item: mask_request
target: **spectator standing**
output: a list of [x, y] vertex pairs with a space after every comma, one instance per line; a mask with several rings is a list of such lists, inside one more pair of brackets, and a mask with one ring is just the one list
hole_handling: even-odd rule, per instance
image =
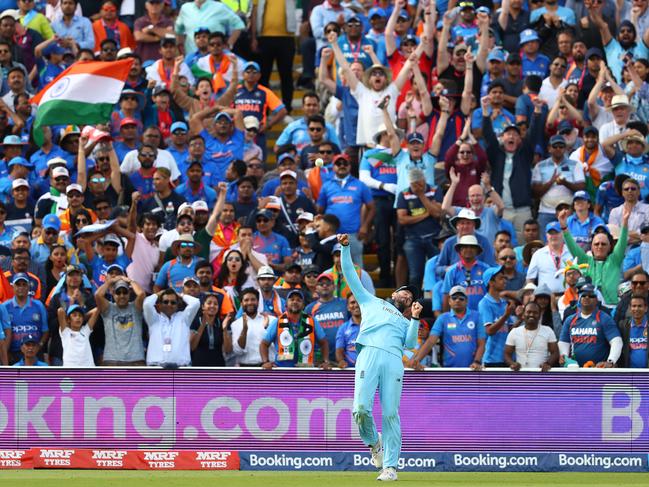
[[[147, 348], [146, 362], [148, 366], [156, 365], [175, 364], [179, 366], [187, 366], [191, 363], [190, 350], [190, 327], [193, 320], [200, 308], [200, 300], [188, 295], [179, 296], [171, 287], [145, 298], [143, 305], [143, 315], [149, 328], [149, 342]], [[181, 299], [186, 306], [182, 311], [180, 305]]]
[[174, 289], [177, 292], [181, 292], [184, 278], [195, 275], [195, 267], [200, 259], [196, 256], [201, 252], [201, 245], [195, 242], [192, 234], [182, 234], [173, 243], [171, 247], [172, 254], [176, 257], [172, 260], [167, 262], [161, 267], [159, 272], [155, 281], [154, 290], [157, 293], [168, 288]]
[[360, 307], [353, 294], [351, 292], [347, 297], [347, 308], [350, 318], [338, 329], [336, 337], [336, 350], [335, 350], [337, 366], [342, 369], [355, 366], [357, 356], [356, 343], [356, 339], [360, 331], [360, 327], [362, 318]]
[[[540, 367], [542, 372], [547, 372], [559, 360], [559, 351], [556, 337], [552, 328], [540, 325], [540, 306], [532, 300], [524, 306], [523, 318], [524, 324], [511, 330], [507, 336], [504, 351], [504, 360], [512, 370], [518, 371], [522, 368], [536, 368]], [[516, 359], [512, 358], [515, 354]]]
[[627, 368], [647, 368], [649, 365], [649, 351], [647, 335], [648, 330], [647, 301], [647, 297], [640, 295], [632, 295], [630, 302], [630, 309], [631, 317], [625, 320], [621, 323], [620, 330], [623, 342], [622, 354], [620, 360], [620, 366]]
[[202, 296], [201, 309], [192, 322], [191, 327], [190, 343], [192, 362], [192, 366], [225, 366], [225, 356], [233, 352], [232, 339], [228, 327], [230, 320], [229, 316], [222, 320], [219, 317], [220, 305], [219, 296], [215, 293], [207, 293]]
[[483, 323], [487, 337], [483, 362], [486, 367], [502, 367], [506, 366], [504, 355], [506, 337], [513, 324], [515, 307], [515, 303], [502, 298], [501, 294], [505, 289], [507, 281], [502, 265], [487, 269], [483, 274], [483, 281], [488, 291], [478, 304], [481, 324]]
[[[235, 320], [231, 325], [233, 352], [235, 354], [238, 365], [244, 367], [257, 367], [262, 365], [262, 359], [259, 351], [261, 342], [265, 336], [266, 330], [271, 322], [276, 323], [277, 319], [275, 316], [259, 312], [259, 295], [257, 289], [251, 287], [241, 290], [241, 307], [243, 312], [241, 317]], [[269, 359], [274, 360], [274, 354], [270, 353]]]
[[640, 231], [643, 225], [649, 221], [649, 204], [640, 201], [641, 191], [641, 186], [639, 182], [632, 178], [627, 178], [621, 184], [621, 192], [624, 202], [619, 206], [612, 209], [609, 218], [609, 224], [615, 225], [621, 228], [623, 221], [623, 214], [628, 211], [630, 214], [628, 221], [629, 239], [631, 244], [637, 244], [640, 240]]
[[[147, 293], [133, 280], [121, 276], [107, 278], [95, 293], [95, 300], [103, 321], [105, 338], [102, 366], [140, 366], [145, 364], [144, 342], [142, 338], [143, 330], [142, 313], [144, 300]], [[106, 296], [109, 291], [114, 301], [109, 301]], [[131, 290], [135, 295], [135, 300], [131, 302]]]
[[564, 292], [563, 282], [560, 275], [558, 277], [557, 273], [560, 269], [564, 268], [569, 260], [572, 261], [573, 257], [569, 249], [564, 243], [564, 238], [562, 233], [560, 224], [557, 222], [548, 223], [545, 229], [546, 235], [547, 245], [534, 252], [530, 261], [527, 273], [527, 282], [532, 282], [536, 281], [539, 285], [543, 283], [549, 287], [552, 293], [560, 294]]
[[118, 19], [116, 0], [104, 0], [99, 14], [99, 18], [93, 22], [92, 26], [94, 35], [95, 42], [94, 51], [100, 51], [102, 48], [102, 42], [106, 40], [114, 41], [116, 50], [128, 47], [134, 51], [136, 48], [136, 43], [130, 28], [123, 22]]
[[590, 197], [586, 191], [578, 191], [574, 193], [572, 201], [572, 208], [574, 212], [568, 218], [566, 223], [569, 231], [576, 243], [582, 248], [588, 247], [593, 231], [599, 226], [605, 225], [604, 220], [597, 216], [592, 211], [592, 207]]
[[78, 0], [60, 0], [60, 6], [61, 14], [60, 18], [53, 20], [51, 25], [55, 35], [59, 37], [59, 44], [66, 49], [72, 49], [76, 45], [80, 49], [94, 49], [95, 42], [92, 24], [87, 16], [82, 15], [78, 4]]
[[449, 293], [452, 288], [459, 285], [465, 287], [467, 296], [469, 300], [468, 307], [473, 310], [478, 310], [478, 304], [486, 292], [487, 283], [483, 280], [483, 275], [490, 266], [478, 260], [477, 256], [484, 251], [474, 235], [465, 235], [457, 241], [454, 247], [455, 251], [459, 255], [459, 260], [456, 264], [452, 265], [445, 275], [442, 287], [443, 299], [443, 310], [449, 310]]
[[146, 0], [144, 4], [146, 12], [145, 15], [135, 20], [133, 28], [136, 45], [135, 52], [140, 58], [142, 62], [158, 59], [160, 56], [158, 48], [162, 40], [169, 34], [173, 34], [173, 23], [167, 16], [163, 14], [164, 4], [164, 0]]
[[63, 350], [63, 367], [94, 367], [95, 363], [90, 343], [90, 338], [99, 315], [99, 311], [95, 308], [89, 312], [89, 317], [86, 323], [84, 324], [85, 317], [83, 308], [78, 304], [73, 303], [66, 309], [60, 306], [57, 313], [59, 328]]

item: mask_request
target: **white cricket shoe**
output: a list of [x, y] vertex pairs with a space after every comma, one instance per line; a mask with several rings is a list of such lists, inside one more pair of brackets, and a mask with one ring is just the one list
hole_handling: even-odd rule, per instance
[[377, 478], [378, 481], [394, 481], [398, 480], [397, 474], [395, 468], [391, 467], [387, 467], [382, 470], [381, 473]]
[[376, 468], [381, 469], [383, 465], [383, 453], [382, 436], [380, 432], [378, 435], [378, 442], [374, 446], [370, 448], [371, 456], [371, 462]]

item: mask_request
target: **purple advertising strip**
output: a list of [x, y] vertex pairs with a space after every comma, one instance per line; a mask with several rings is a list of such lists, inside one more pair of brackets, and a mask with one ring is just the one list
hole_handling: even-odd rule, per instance
[[[152, 448], [304, 451], [308, 450], [343, 451], [364, 449], [350, 415], [353, 398], [353, 371], [214, 369], [186, 369], [171, 371], [156, 369], [25, 369], [0, 368], [0, 449], [43, 447], [96, 448]], [[530, 451], [649, 452], [649, 373], [622, 372], [600, 373], [467, 372], [446, 370], [423, 373], [406, 372], [400, 410], [404, 451]], [[375, 416], [381, 411], [376, 402]]]

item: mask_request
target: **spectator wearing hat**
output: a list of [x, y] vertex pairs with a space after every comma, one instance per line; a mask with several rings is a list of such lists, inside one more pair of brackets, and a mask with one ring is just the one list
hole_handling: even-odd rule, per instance
[[444, 312], [436, 319], [429, 336], [425, 343], [420, 347], [411, 364], [416, 370], [423, 370], [421, 363], [422, 359], [427, 356], [437, 343], [441, 343], [443, 351], [442, 362], [444, 367], [469, 367], [474, 370], [480, 370], [483, 358], [486, 337], [484, 328], [481, 324], [480, 314], [476, 311], [467, 306], [469, 295], [465, 287], [456, 284], [449, 292], [448, 300], [450, 307], [449, 311]]
[[[97, 247], [96, 252], [92, 243], [102, 237], [101, 233], [93, 234], [89, 234], [77, 239], [77, 247], [85, 253], [91, 270], [90, 280], [96, 289], [105, 282], [108, 270], [112, 265], [116, 264], [120, 266], [122, 270], [126, 269], [131, 261], [132, 251], [134, 242], [132, 238], [128, 238], [128, 242], [124, 247], [124, 253], [119, 256], [119, 249], [123, 246], [123, 242], [117, 234], [121, 235], [124, 231], [117, 224], [110, 229], [116, 233], [109, 233], [105, 234]], [[129, 237], [133, 235], [128, 233]]]
[[68, 249], [71, 250], [71, 245], [65, 242], [63, 238], [59, 236], [61, 222], [57, 216], [52, 214], [44, 216], [41, 223], [42, 231], [39, 237], [36, 238], [31, 241], [30, 253], [34, 261], [40, 264], [44, 264], [47, 260], [49, 256], [51, 247], [56, 244], [65, 244]]
[[[610, 141], [614, 136], [618, 136], [626, 131], [626, 124], [630, 121], [633, 108], [625, 94], [612, 96], [610, 107], [606, 108], [612, 113], [612, 120], [602, 125], [599, 130], [599, 134], [600, 142], [605, 148], [607, 155], [612, 159], [613, 157], [611, 145], [615, 145], [619, 149], [619, 136], [616, 140]], [[609, 142], [606, 144], [603, 142]]]
[[598, 233], [591, 238], [590, 256], [576, 243], [567, 226], [567, 211], [563, 210], [559, 215], [559, 220], [566, 244], [571, 253], [577, 258], [578, 262], [588, 264], [588, 268], [584, 271], [584, 275], [591, 277], [593, 284], [601, 291], [603, 298], [603, 305], [609, 308], [614, 308], [618, 301], [617, 287], [622, 273], [622, 266], [627, 245], [629, 220], [631, 215], [631, 210], [625, 206], [622, 211], [621, 232], [617, 242], [613, 248], [613, 239], [610, 234]]
[[615, 95], [623, 95], [624, 92], [611, 75], [608, 69], [600, 69], [597, 74], [596, 81], [590, 93], [587, 98], [587, 105], [588, 115], [592, 123], [592, 126], [599, 131], [603, 126], [615, 120], [611, 108], [612, 100]]
[[264, 209], [257, 212], [255, 219], [257, 230], [254, 235], [253, 240], [253, 247], [255, 251], [265, 254], [268, 258], [269, 265], [277, 272], [283, 272], [286, 267], [291, 263], [291, 249], [287, 239], [280, 234], [273, 231], [274, 217], [270, 210]]
[[0, 177], [0, 202], [9, 203], [11, 194], [13, 181], [20, 179], [24, 180], [31, 179], [36, 180], [32, 170], [34, 168], [33, 164], [20, 155], [9, 160], [7, 165], [8, 169], [8, 175], [4, 177]]
[[615, 167], [615, 171], [616, 175], [626, 174], [637, 181], [640, 186], [640, 194], [641, 198], [647, 198], [649, 195], [649, 185], [646, 181], [649, 168], [649, 144], [643, 133], [635, 129], [625, 129], [620, 133], [607, 138], [602, 144], [604, 151]]
[[45, 61], [45, 65], [39, 73], [38, 86], [40, 91], [41, 90], [56, 78], [59, 74], [63, 72], [66, 66], [63, 63], [63, 56], [66, 51], [53, 36], [48, 42], [49, 42], [40, 52]]
[[338, 328], [336, 336], [336, 348], [335, 353], [337, 366], [340, 368], [354, 367], [356, 362], [357, 355], [356, 344], [356, 339], [360, 330], [361, 321], [362, 317], [360, 307], [353, 294], [349, 293], [346, 300], [349, 319]]
[[188, 163], [186, 175], [186, 182], [176, 187], [174, 191], [183, 197], [187, 202], [192, 203], [199, 201], [205, 201], [209, 208], [213, 208], [216, 202], [217, 196], [217, 192], [212, 188], [204, 184], [204, 172], [202, 164], [198, 161], [194, 160]]
[[405, 241], [403, 247], [408, 266], [409, 284], [417, 289], [421, 287], [425, 262], [437, 252], [432, 240], [440, 231], [439, 220], [442, 214], [442, 207], [439, 200], [443, 197], [440, 191], [427, 185], [424, 172], [419, 169], [412, 169], [409, 174], [410, 186], [408, 190], [398, 194], [396, 205], [398, 222], [403, 228]]
[[396, 167], [397, 180], [396, 182], [395, 195], [408, 189], [410, 184], [408, 178], [409, 172], [413, 169], [419, 169], [423, 171], [425, 175], [426, 183], [432, 187], [436, 187], [435, 174], [435, 165], [437, 161], [436, 156], [430, 151], [425, 151], [425, 141], [423, 136], [418, 132], [412, 132], [406, 136], [406, 149], [400, 151], [395, 155], [394, 160]]
[[[142, 313], [144, 300], [147, 294], [135, 281], [126, 277], [121, 276], [117, 277], [108, 277], [95, 293], [96, 304], [104, 324], [105, 342], [102, 366], [139, 366], [145, 364], [144, 344], [141, 339], [143, 330]], [[114, 301], [109, 301], [106, 296], [109, 291]], [[136, 298], [131, 301], [132, 292]]]
[[194, 30], [193, 37], [195, 46], [195, 50], [185, 54], [185, 63], [192, 69], [199, 59], [209, 55], [209, 43], [210, 29], [204, 26], [201, 26]]
[[305, 312], [315, 320], [322, 328], [329, 343], [330, 357], [331, 361], [337, 360], [337, 344], [340, 328], [344, 326], [347, 321], [350, 317], [351, 310], [348, 295], [347, 300], [334, 296], [334, 278], [332, 273], [323, 272], [318, 276], [317, 281], [316, 290], [318, 298], [314, 301], [306, 306]]
[[68, 170], [64, 167], [59, 167], [52, 168], [49, 172], [50, 187], [48, 192], [40, 196], [36, 203], [35, 214], [36, 225], [40, 225], [41, 221], [46, 215], [51, 214], [58, 215], [67, 209], [68, 201], [65, 193], [66, 189], [70, 182], [70, 178]]
[[486, 59], [486, 70], [482, 76], [480, 92], [480, 97], [486, 96], [490, 85], [494, 81], [499, 80], [503, 81], [506, 74], [505, 66], [506, 54], [502, 49], [497, 48], [490, 51]]
[[[187, 366], [191, 363], [190, 340], [190, 327], [200, 308], [200, 300], [186, 294], [181, 296], [172, 288], [167, 288], [149, 296], [143, 302], [143, 315], [148, 325], [149, 333], [146, 360], [147, 366], [156, 365], [174, 364], [178, 366]], [[185, 305], [184, 309], [181, 308], [181, 300]]]
[[587, 264], [579, 264], [568, 261], [566, 266], [563, 270], [565, 292], [557, 299], [557, 310], [559, 313], [562, 320], [564, 319], [569, 312], [573, 312], [578, 303], [578, 287], [579, 279], [582, 278], [583, 272], [588, 266]]
[[177, 121], [172, 123], [169, 129], [170, 136], [169, 140], [169, 144], [167, 149], [171, 154], [179, 167], [189, 158], [188, 143], [188, 125], [183, 121]]
[[[451, 265], [445, 275], [442, 287], [443, 299], [443, 310], [449, 310], [449, 295], [451, 288], [457, 285], [463, 285], [466, 289], [469, 301], [467, 306], [473, 310], [477, 310], [479, 302], [486, 293], [486, 284], [483, 280], [483, 274], [490, 267], [476, 258], [484, 251], [475, 235], [467, 235], [461, 237], [457, 242], [454, 249], [458, 256], [459, 261], [455, 264]], [[445, 244], [450, 242], [450, 238]]]
[[4, 223], [7, 228], [12, 228], [21, 231], [31, 232], [34, 215], [34, 202], [30, 193], [30, 186], [27, 180], [23, 179], [16, 179], [11, 182], [11, 201], [5, 206], [6, 214], [6, 218]]
[[[322, 359], [320, 366], [325, 369], [329, 369], [329, 343], [321, 325], [304, 311], [305, 300], [302, 291], [295, 289], [288, 292], [285, 312], [279, 316], [277, 322], [269, 323], [266, 333], [260, 344], [260, 354], [263, 362], [262, 367], [267, 370], [276, 367], [316, 367], [316, 347], [318, 348]], [[270, 362], [269, 349], [274, 343], [277, 353], [275, 362]]]
[[634, 59], [647, 58], [649, 55], [649, 35], [648, 31], [640, 31], [640, 38], [638, 38], [638, 33], [634, 24], [628, 20], [622, 20], [619, 25], [616, 39], [612, 35], [609, 26], [601, 15], [601, 11], [591, 17], [593, 22], [599, 29], [605, 53], [613, 75], [618, 79], [622, 79], [622, 72], [625, 62], [624, 58], [628, 55]]
[[3, 314], [7, 319], [6, 323], [10, 324], [10, 328], [5, 328], [5, 332], [9, 362], [13, 364], [19, 360], [22, 339], [31, 335], [38, 343], [37, 353], [42, 357], [46, 352], [49, 334], [47, 312], [42, 302], [30, 296], [30, 279], [26, 273], [15, 273], [12, 278], [13, 297], [0, 305]]
[[[52, 21], [51, 26], [54, 33], [60, 40], [60, 43], [64, 48], [71, 49], [76, 46], [80, 49], [94, 49], [95, 42], [92, 24], [87, 16], [82, 15], [81, 9], [77, 0], [61, 0], [58, 4], [60, 11], [60, 15]], [[50, 9], [50, 3], [45, 7]]]
[[551, 222], [546, 225], [545, 229], [547, 245], [541, 248], [532, 254], [527, 272], [527, 282], [532, 282], [536, 281], [539, 285], [543, 283], [547, 285], [552, 293], [559, 294], [564, 292], [563, 278], [557, 275], [558, 271], [566, 266], [567, 261], [573, 261], [573, 256], [568, 248], [564, 243], [564, 237], [561, 231], [561, 225], [557, 222]]
[[450, 227], [455, 230], [456, 234], [445, 240], [440, 253], [436, 271], [439, 278], [444, 278], [447, 271], [451, 270], [454, 264], [460, 261], [459, 256], [455, 248], [456, 244], [460, 241], [462, 237], [471, 235], [476, 237], [481, 251], [477, 254], [479, 259], [489, 267], [495, 264], [493, 248], [490, 242], [483, 236], [475, 232], [481, 227], [481, 219], [474, 214], [473, 210], [464, 208], [456, 215], [450, 219]]
[[57, 312], [60, 307], [67, 308], [74, 304], [82, 306], [84, 310], [92, 310], [95, 306], [95, 301], [90, 282], [85, 275], [83, 269], [77, 265], [71, 264], [67, 266], [65, 274], [61, 279], [58, 284], [50, 293], [45, 303], [47, 307], [47, 316], [50, 334], [50, 342], [48, 352], [50, 365], [54, 365], [58, 366], [62, 365], [63, 351], [60, 333], [57, 332], [58, 328], [58, 323]]
[[89, 316], [87, 321], [84, 325], [85, 317], [84, 310], [79, 304], [72, 304], [66, 309], [61, 307], [57, 311], [57, 316], [63, 351], [63, 356], [62, 365], [65, 367], [94, 367], [95, 363], [90, 342], [90, 338], [99, 315], [98, 310], [95, 308], [88, 313]]
[[334, 177], [323, 184], [317, 203], [319, 213], [328, 213], [336, 215], [341, 223], [339, 232], [349, 233], [353, 261], [362, 267], [362, 246], [368, 237], [371, 223], [373, 219], [376, 207], [369, 189], [366, 185], [351, 175], [351, 164], [348, 158], [342, 156], [335, 159], [334, 167]]
[[94, 21], [92, 25], [95, 41], [94, 51], [100, 51], [102, 42], [107, 39], [115, 42], [116, 46], [115, 54], [120, 49], [127, 46], [133, 50], [136, 49], [136, 43], [130, 28], [124, 23], [118, 19], [117, 4], [115, 0], [103, 0], [98, 19]]
[[[241, 295], [241, 303], [242, 315], [231, 324], [233, 352], [236, 356], [237, 364], [244, 367], [258, 366], [262, 365], [262, 359], [259, 351], [261, 342], [266, 333], [266, 329], [271, 322], [276, 322], [277, 317], [259, 312], [259, 295], [257, 289], [249, 287], [242, 290]], [[270, 353], [270, 358], [274, 360], [274, 353]]]
[[555, 208], [560, 200], [570, 198], [574, 192], [585, 189], [585, 179], [582, 165], [566, 157], [566, 143], [564, 137], [560, 135], [550, 137], [549, 146], [550, 157], [538, 163], [534, 168], [532, 174], [532, 191], [535, 196], [540, 199], [540, 203], [538, 219], [540, 226], [544, 227], [550, 222], [555, 220]]
[[[21, 341], [20, 351], [22, 355], [22, 358], [12, 365], [20, 367], [31, 366], [48, 366], [47, 363], [40, 360], [37, 355], [39, 350], [38, 341], [34, 335], [25, 335]], [[2, 361], [2, 365], [9, 365], [6, 356]], [[5, 353], [4, 347], [0, 352], [0, 354]]]
[[285, 301], [274, 287], [276, 279], [275, 271], [268, 265], [262, 265], [257, 271], [256, 277], [259, 291], [258, 302], [258, 312], [261, 314], [278, 317], [285, 311]]
[[[309, 117], [320, 113], [320, 98], [318, 94], [312, 91], [308, 91], [302, 97], [302, 109], [304, 116], [290, 123], [285, 127], [276, 141], [274, 151], [279, 155], [281, 147], [289, 144], [293, 144], [297, 151], [301, 151], [305, 146], [309, 144], [310, 138], [308, 134], [308, 121]], [[326, 131], [324, 139], [340, 146], [340, 143], [336, 128], [331, 123], [326, 123], [325, 127]]]
[[328, 39], [334, 52], [335, 59], [341, 68], [353, 96], [357, 99], [359, 108], [356, 145], [364, 146], [373, 145], [373, 137], [382, 119], [379, 103], [389, 94], [388, 106], [391, 116], [396, 113], [396, 104], [399, 94], [410, 74], [412, 64], [416, 62], [423, 49], [421, 45], [406, 62], [396, 78], [391, 84], [389, 80], [390, 72], [382, 65], [372, 65], [366, 69], [363, 78], [363, 83], [359, 81], [354, 74], [340, 47], [338, 38], [335, 32], [331, 32]]
[[89, 213], [91, 218], [91, 223], [95, 223], [97, 220], [97, 216], [94, 211], [84, 206], [84, 195], [83, 188], [80, 184], [74, 183], [67, 186], [65, 194], [68, 200], [67, 208], [58, 216], [61, 222], [61, 231], [69, 234], [72, 228], [72, 223], [77, 214], [81, 211], [85, 211]]
[[567, 224], [568, 230], [578, 245], [585, 250], [589, 245], [592, 233], [595, 228], [600, 225], [605, 225], [605, 221], [593, 213], [590, 197], [586, 191], [581, 190], [574, 193], [572, 201], [572, 208], [573, 212], [567, 219]]
[[142, 131], [142, 112], [139, 106], [138, 95], [134, 90], [126, 89], [121, 92], [119, 103], [119, 110], [114, 110], [111, 116], [111, 134], [117, 139], [114, 144], [120, 160], [123, 160], [126, 155], [131, 151], [137, 149], [139, 144], [139, 137]]
[[649, 205], [641, 201], [642, 193], [642, 187], [637, 179], [629, 178], [620, 183], [621, 192], [624, 202], [619, 206], [612, 209], [609, 218], [609, 224], [615, 225], [621, 227], [624, 219], [623, 216], [626, 210], [630, 213], [628, 225], [630, 234], [629, 235], [630, 243], [635, 244], [640, 240], [639, 232], [641, 228], [649, 219]]
[[583, 128], [583, 145], [575, 150], [570, 155], [570, 159], [580, 162], [583, 166], [586, 183], [586, 190], [591, 198], [595, 198], [598, 189], [603, 180], [609, 178], [613, 171], [613, 166], [599, 143], [598, 132], [597, 128], [593, 126]]
[[598, 309], [598, 301], [595, 287], [591, 284], [587, 284], [581, 287], [579, 294], [580, 313], [568, 316], [564, 319], [559, 341], [560, 358], [559, 362], [562, 366], [567, 358], [572, 358], [577, 361], [581, 368], [587, 365], [607, 368], [614, 367], [622, 352], [623, 342], [619, 331], [612, 318], [606, 313]]
[[298, 188], [301, 191], [309, 190], [304, 171], [298, 167], [298, 159], [292, 150], [278, 154], [277, 159], [277, 168], [266, 173], [261, 181], [263, 185], [259, 196], [266, 197], [275, 196], [278, 192], [280, 185], [280, 174], [285, 171], [292, 171], [297, 174]]
[[502, 367], [506, 366], [504, 354], [507, 336], [515, 321], [515, 302], [507, 300], [501, 297], [501, 293], [506, 290], [507, 279], [503, 271], [503, 266], [499, 265], [488, 269], [483, 274], [482, 279], [487, 288], [487, 292], [478, 304], [478, 310], [481, 322], [484, 326], [487, 337], [483, 362], [486, 367]]
[[[294, 262], [287, 266], [283, 274], [278, 278], [274, 284], [274, 286], [283, 298], [284, 298], [291, 289], [302, 289], [302, 267]], [[308, 304], [310, 301], [309, 296], [305, 294], [305, 300]]]
[[621, 335], [623, 342], [622, 352], [619, 365], [625, 368], [647, 368], [649, 365], [649, 349], [647, 340], [648, 324], [648, 319], [647, 312], [648, 306], [646, 296], [638, 295], [634, 294], [631, 298], [630, 303], [630, 317], [622, 322], [620, 328]]
[[[215, 176], [218, 181], [224, 181], [226, 168], [235, 159], [243, 159], [244, 134], [243, 118], [240, 111], [236, 109], [224, 109], [219, 106], [212, 106], [199, 111], [191, 117], [189, 122], [190, 133], [201, 135], [205, 141], [207, 160], [213, 162], [219, 170]], [[214, 124], [207, 129], [203, 128], [203, 119], [214, 116]]]
[[173, 22], [163, 13], [164, 5], [163, 0], [146, 0], [145, 5], [146, 14], [136, 19], [133, 26], [134, 38], [136, 42], [135, 52], [143, 61], [159, 59], [159, 45], [161, 40], [168, 34], [173, 34]]
[[[146, 68], [146, 77], [151, 82], [155, 81], [155, 86], [169, 90], [171, 89], [172, 76], [176, 63], [176, 59], [178, 55], [178, 51], [175, 34], [167, 33], [159, 40], [159, 52], [162, 57]], [[179, 75], [187, 78], [188, 82], [193, 85], [195, 82], [195, 78], [188, 66], [183, 61], [178, 69]]]
[[201, 252], [201, 248], [200, 244], [196, 242], [191, 234], [181, 234], [173, 243], [171, 247], [171, 251], [175, 258], [167, 262], [161, 267], [154, 285], [154, 292], [158, 293], [159, 291], [169, 288], [181, 293], [184, 277], [195, 276], [195, 268], [200, 259], [197, 255]]
[[3, 152], [3, 157], [0, 163], [0, 177], [5, 177], [9, 175], [9, 169], [8, 165], [11, 160], [22, 155], [22, 153], [26, 144], [22, 141], [20, 137], [16, 135], [8, 135], [3, 138], [2, 146]]
[[537, 32], [533, 29], [527, 28], [520, 33], [519, 43], [522, 49], [522, 74], [524, 78], [530, 75], [538, 76], [542, 79], [547, 76], [550, 63], [550, 59], [539, 52], [540, 44], [540, 38]]
[[243, 120], [245, 130], [244, 137], [244, 154], [243, 159], [246, 163], [254, 159], [263, 159], [263, 151], [255, 142], [260, 126], [260, 121], [255, 116], [246, 116]]
[[[374, 41], [377, 46], [384, 45], [386, 40], [385, 32], [388, 19], [392, 14], [388, 14], [389, 4], [387, 9], [375, 6], [369, 9], [367, 17], [370, 27], [364, 36]], [[393, 13], [395, 9], [391, 9]]]

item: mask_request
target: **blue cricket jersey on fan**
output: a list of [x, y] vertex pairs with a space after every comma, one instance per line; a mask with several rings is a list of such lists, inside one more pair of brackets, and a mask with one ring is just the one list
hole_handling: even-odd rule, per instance
[[35, 299], [28, 297], [24, 306], [20, 307], [14, 297], [2, 304], [4, 319], [8, 319], [12, 330], [12, 339], [9, 348], [10, 352], [19, 352], [22, 340], [25, 336], [32, 335], [39, 341], [40, 341], [44, 333], [49, 332], [47, 316], [47, 312], [43, 303]]
[[216, 192], [213, 188], [206, 186], [204, 182], [202, 182], [197, 192], [193, 192], [188, 183], [184, 183], [175, 188], [175, 192], [185, 198], [190, 203], [201, 200], [206, 202], [209, 208], [213, 208], [216, 202], [217, 196]]
[[571, 343], [574, 357], [581, 367], [587, 362], [592, 360], [596, 363], [608, 360], [610, 349], [609, 341], [616, 337], [620, 337], [619, 330], [612, 318], [607, 314], [601, 311], [596, 311], [586, 318], [581, 317], [581, 313], [567, 317], [564, 321], [560, 336], [560, 342]]
[[476, 261], [469, 272], [459, 262], [451, 267], [445, 275], [442, 287], [443, 294], [449, 294], [450, 290], [453, 286], [460, 285], [465, 287], [468, 297], [468, 307], [472, 310], [478, 310], [479, 302], [486, 293], [486, 286], [482, 278], [483, 274], [490, 266], [480, 261]]
[[322, 302], [318, 301], [311, 303], [305, 308], [305, 312], [309, 314], [322, 328], [329, 343], [330, 351], [330, 360], [335, 360], [336, 337], [338, 330], [349, 317], [346, 300], [341, 298], [334, 298], [328, 302]]
[[444, 367], [468, 367], [473, 363], [478, 343], [477, 339], [486, 339], [485, 331], [481, 323], [479, 314], [475, 311], [467, 310], [463, 316], [459, 316], [453, 310], [443, 313], [437, 318], [431, 330], [431, 334], [440, 338], [443, 351], [443, 363]]
[[648, 326], [647, 317], [645, 316], [641, 323], [638, 325], [632, 320], [629, 332], [629, 366], [632, 368], [647, 368], [649, 364], [647, 359], [648, 333]]
[[342, 348], [344, 351], [344, 356], [348, 366], [352, 367], [355, 365], [357, 357], [356, 342], [358, 334], [360, 330], [360, 324], [355, 324], [351, 318], [338, 328], [336, 338], [335, 348]]
[[532, 60], [525, 54], [521, 55], [522, 66], [522, 72], [523, 78], [531, 75], [535, 75], [544, 78], [548, 75], [549, 69], [550, 59], [546, 56], [537, 52], [536, 58]]
[[[390, 149], [376, 148], [366, 150], [361, 160], [359, 169], [369, 171], [371, 177], [385, 184], [397, 184], [397, 167], [393, 160], [390, 162], [380, 161], [373, 157], [380, 154], [388, 157], [387, 151]], [[371, 192], [373, 196], [392, 196], [392, 194], [387, 191], [372, 187]], [[373, 165], [370, 161], [375, 161], [377, 162]]]
[[[485, 352], [483, 359], [484, 364], [500, 363], [504, 363], [504, 352], [505, 344], [509, 331], [509, 326], [512, 322], [512, 317], [493, 335], [487, 335], [486, 341]], [[499, 299], [497, 300], [487, 293], [479, 303], [478, 308], [481, 326], [486, 331], [486, 325], [495, 323], [499, 318], [505, 314], [507, 303], [506, 299]]]
[[201, 131], [199, 135], [201, 135], [205, 141], [206, 149], [204, 159], [214, 163], [218, 171], [216, 175], [218, 181], [225, 181], [225, 173], [230, 163], [236, 159], [243, 159], [244, 135], [242, 131], [235, 128], [229, 138], [223, 142], [209, 134], [206, 130]]
[[368, 187], [362, 182], [350, 175], [346, 177], [344, 181], [339, 180], [335, 177], [323, 184], [318, 200], [318, 205], [324, 208], [324, 213], [335, 214], [339, 219], [341, 224], [339, 230], [340, 233], [347, 233], [354, 234], [359, 231], [361, 224], [361, 209], [363, 205], [372, 202], [372, 196]]

